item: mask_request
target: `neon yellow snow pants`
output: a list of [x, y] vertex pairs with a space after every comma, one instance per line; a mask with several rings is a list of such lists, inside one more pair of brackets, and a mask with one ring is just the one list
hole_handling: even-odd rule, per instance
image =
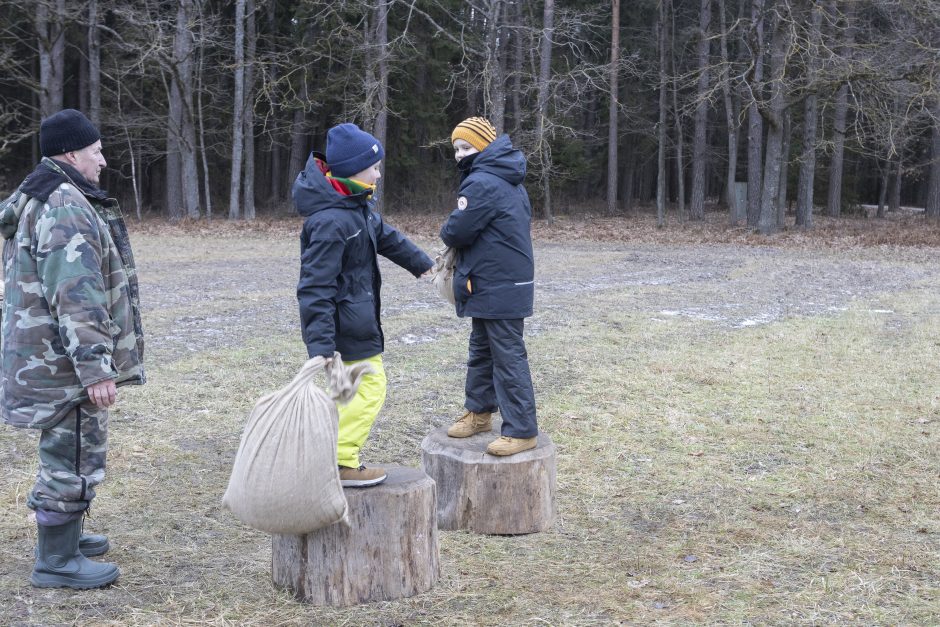
[[363, 376], [356, 395], [347, 405], [337, 404], [339, 417], [338, 432], [338, 451], [337, 458], [339, 466], [358, 468], [360, 464], [359, 459], [359, 452], [366, 440], [386, 398], [387, 379], [384, 370], [381, 354], [362, 360], [344, 361], [347, 366], [357, 363], [368, 362], [376, 372]]

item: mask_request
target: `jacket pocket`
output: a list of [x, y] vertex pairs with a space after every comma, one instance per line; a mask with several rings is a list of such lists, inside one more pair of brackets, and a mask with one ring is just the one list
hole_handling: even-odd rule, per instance
[[378, 326], [374, 302], [371, 296], [359, 296], [354, 298], [348, 298], [338, 302], [338, 319], [339, 325], [338, 334], [354, 339], [363, 340], [373, 337], [378, 334]]
[[454, 271], [453, 282], [453, 289], [456, 302], [464, 303], [470, 298], [472, 291], [472, 281], [468, 273], [458, 268]]

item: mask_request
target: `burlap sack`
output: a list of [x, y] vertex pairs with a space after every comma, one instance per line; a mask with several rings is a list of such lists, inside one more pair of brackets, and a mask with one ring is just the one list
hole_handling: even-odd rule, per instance
[[[270, 533], [306, 534], [345, 519], [347, 504], [340, 481], [337, 464], [338, 413], [334, 400], [347, 403], [355, 394], [362, 376], [374, 370], [365, 362], [346, 368], [337, 352], [331, 359], [316, 357], [307, 361], [291, 383], [279, 391], [264, 396], [256, 404], [245, 426], [222, 504], [249, 527]], [[331, 397], [316, 385], [314, 378], [323, 369], [329, 376]]]
[[454, 249], [447, 247], [438, 253], [435, 259], [435, 263], [431, 271], [431, 279], [432, 283], [440, 295], [452, 305], [455, 305], [455, 298], [453, 288], [453, 282], [454, 268], [456, 261], [456, 253]]

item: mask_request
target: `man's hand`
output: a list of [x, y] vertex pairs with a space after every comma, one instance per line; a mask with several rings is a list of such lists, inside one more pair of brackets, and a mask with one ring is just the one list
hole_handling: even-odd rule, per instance
[[93, 404], [101, 408], [107, 408], [114, 404], [116, 399], [116, 388], [114, 380], [108, 379], [89, 386], [86, 389], [89, 399]]

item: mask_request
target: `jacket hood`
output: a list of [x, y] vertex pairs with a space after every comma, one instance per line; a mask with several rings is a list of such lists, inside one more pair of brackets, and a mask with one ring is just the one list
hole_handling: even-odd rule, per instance
[[308, 217], [320, 211], [338, 208], [358, 209], [367, 202], [368, 193], [345, 196], [335, 189], [326, 177], [327, 168], [325, 156], [320, 153], [312, 152], [309, 157], [303, 171], [299, 174], [292, 187], [292, 196], [296, 209], [301, 216]]
[[470, 172], [483, 171], [499, 177], [514, 185], [522, 184], [527, 171], [526, 160], [521, 150], [514, 148], [508, 135], [503, 134], [491, 143], [482, 151], [476, 155], [471, 167]]

